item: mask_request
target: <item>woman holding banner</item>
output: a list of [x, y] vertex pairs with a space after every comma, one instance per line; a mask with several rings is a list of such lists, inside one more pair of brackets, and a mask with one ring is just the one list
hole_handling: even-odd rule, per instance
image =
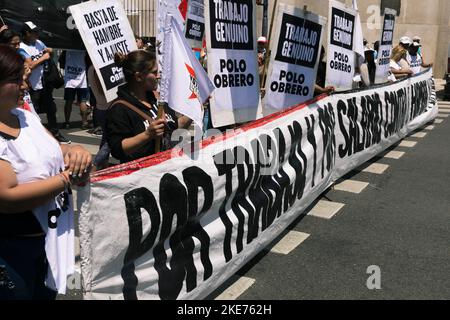
[[115, 57], [116, 65], [123, 68], [124, 75], [127, 83], [118, 89], [118, 99], [112, 104], [107, 116], [106, 129], [108, 143], [111, 149], [111, 154], [123, 163], [138, 159], [156, 153], [156, 140], [163, 138], [162, 149], [168, 149], [170, 145], [170, 133], [179, 128], [188, 128], [192, 122], [188, 117], [182, 116], [177, 119], [174, 111], [168, 107], [163, 114], [158, 115], [157, 101], [154, 93], [157, 89], [158, 83], [158, 67], [155, 54], [145, 50], [138, 50], [125, 55], [118, 53]]
[[61, 146], [43, 126], [38, 118], [30, 112], [17, 107], [23, 96], [22, 87], [24, 68], [24, 60], [15, 50], [7, 46], [0, 45], [0, 279], [0, 299], [54, 299], [57, 292], [65, 293], [67, 276], [75, 270], [73, 212], [70, 185], [84, 181], [88, 178], [91, 161], [91, 154], [80, 146]]

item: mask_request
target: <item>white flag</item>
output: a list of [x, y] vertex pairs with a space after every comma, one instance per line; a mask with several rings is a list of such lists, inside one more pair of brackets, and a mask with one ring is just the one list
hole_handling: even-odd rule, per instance
[[166, 26], [164, 33], [164, 53], [162, 59], [163, 66], [161, 78], [161, 101], [166, 102], [174, 110], [190, 118], [202, 129], [203, 124], [203, 110], [202, 105], [208, 98], [214, 89], [214, 85], [193, 53], [183, 34], [182, 29], [172, 15], [168, 15]]
[[355, 21], [354, 42], [354, 51], [359, 55], [362, 57], [365, 57], [365, 50], [363, 42], [364, 39], [362, 29], [360, 16], [357, 3], [357, 0], [353, 0], [352, 3], [353, 9], [357, 11], [357, 15]]

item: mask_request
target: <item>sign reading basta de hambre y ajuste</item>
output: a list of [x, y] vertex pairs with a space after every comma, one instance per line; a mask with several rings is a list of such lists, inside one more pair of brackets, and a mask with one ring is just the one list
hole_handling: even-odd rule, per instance
[[124, 83], [124, 77], [123, 70], [114, 64], [114, 56], [117, 52], [126, 54], [137, 49], [135, 39], [129, 22], [120, 0], [97, 1], [90, 1], [69, 7], [77, 27], [100, 80], [108, 102], [114, 100], [117, 96], [117, 87]]
[[314, 93], [315, 82], [319, 60], [323, 32], [323, 28], [327, 19], [301, 9], [281, 4], [278, 9], [277, 20], [281, 22], [276, 28], [274, 39], [279, 39], [272, 42], [272, 52], [268, 76], [266, 83], [266, 95], [263, 102], [265, 115], [266, 114], [299, 104], [312, 98]]
[[210, 103], [213, 126], [218, 127], [256, 120], [259, 101], [259, 81], [256, 46], [256, 33], [255, 0], [206, 0], [205, 5], [206, 35], [208, 58], [208, 73], [216, 88], [211, 98]]

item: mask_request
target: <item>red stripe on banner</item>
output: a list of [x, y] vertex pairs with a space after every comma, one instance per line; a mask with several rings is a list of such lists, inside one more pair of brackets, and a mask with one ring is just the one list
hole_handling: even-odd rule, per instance
[[[134, 161], [119, 165], [94, 173], [91, 177], [91, 182], [98, 182], [127, 175], [142, 169], [160, 164], [175, 157], [181, 157], [184, 153], [181, 148], [177, 155], [171, 149], [160, 153], [139, 159]], [[200, 146], [200, 150], [215, 143], [225, 141], [240, 134], [264, 125], [305, 108], [329, 96], [326, 93], [304, 103], [270, 115], [243, 125], [242, 126], [231, 131], [226, 132], [221, 135], [209, 137], [201, 142]]]

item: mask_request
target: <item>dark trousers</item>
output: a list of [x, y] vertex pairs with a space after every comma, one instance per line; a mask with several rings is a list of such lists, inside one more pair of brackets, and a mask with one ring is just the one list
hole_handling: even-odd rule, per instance
[[[18, 299], [25, 300], [29, 299], [38, 300], [52, 300], [56, 298], [56, 292], [50, 289], [45, 286], [45, 279], [47, 272], [48, 265], [45, 252], [45, 236], [37, 237], [20, 237], [0, 238], [0, 266], [4, 260], [3, 277], [3, 286], [0, 280], [0, 300], [11, 300]], [[13, 285], [8, 287], [8, 283]]]
[[30, 94], [32, 102], [35, 108], [37, 113], [46, 113], [48, 122], [47, 126], [48, 130], [54, 134], [58, 132], [57, 120], [56, 115], [57, 107], [56, 109], [56, 104], [53, 98], [53, 92], [54, 88], [50, 86], [44, 86], [44, 89], [36, 90], [30, 89]]

